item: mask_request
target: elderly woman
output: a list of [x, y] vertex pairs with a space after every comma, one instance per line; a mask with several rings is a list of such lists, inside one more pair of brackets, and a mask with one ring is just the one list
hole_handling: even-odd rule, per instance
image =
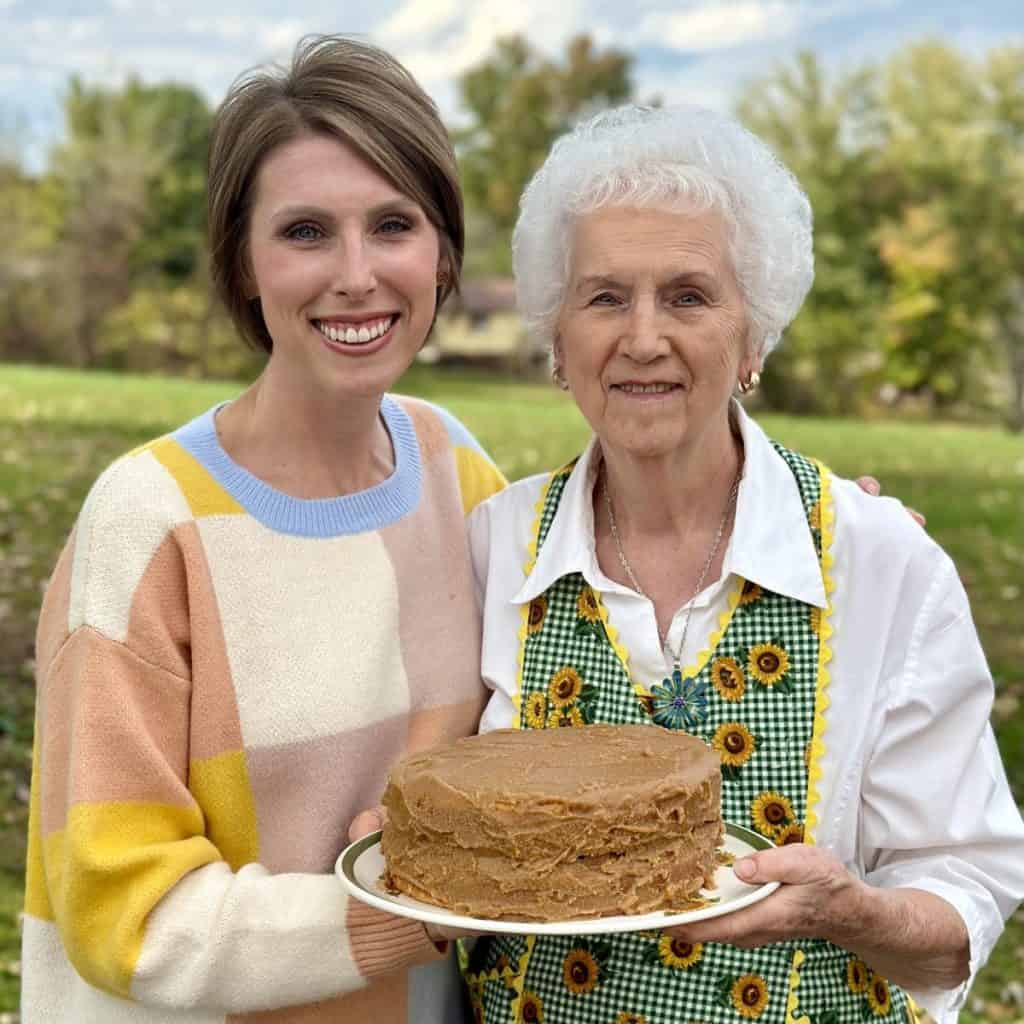
[[764, 361], [798, 310], [812, 282], [811, 210], [798, 184], [765, 146], [734, 122], [703, 110], [626, 108], [597, 117], [558, 142], [524, 195], [514, 243], [519, 302], [529, 324], [552, 346], [555, 380], [570, 393], [595, 434], [580, 458], [552, 474], [523, 480], [479, 506], [469, 519], [473, 558], [484, 609], [483, 675], [493, 692], [480, 729], [650, 722], [702, 736], [722, 758], [724, 817], [771, 838], [777, 847], [735, 863], [740, 879], [784, 884], [756, 906], [666, 934], [486, 939], [476, 949], [468, 976], [478, 1018], [610, 1024], [805, 1020], [815, 1023], [914, 1019], [914, 998], [942, 1020], [951, 1020], [1024, 890], [1024, 833], [988, 723], [993, 687], [954, 565], [894, 500], [874, 499], [814, 461], [770, 441], [734, 397], [755, 387]]

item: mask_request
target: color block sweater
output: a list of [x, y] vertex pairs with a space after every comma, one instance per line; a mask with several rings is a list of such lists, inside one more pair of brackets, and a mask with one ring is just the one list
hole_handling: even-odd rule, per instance
[[94, 484], [47, 589], [37, 636], [38, 687], [23, 947], [23, 1024], [372, 1020], [377, 1023], [451, 1020], [459, 993], [451, 957], [442, 957], [418, 923], [378, 912], [348, 897], [332, 871], [355, 813], [378, 804], [388, 768], [402, 753], [474, 731], [482, 701], [478, 620], [463, 515], [505, 483], [469, 433], [447, 413], [420, 400], [384, 398], [381, 410], [395, 450], [395, 470], [382, 484], [354, 495], [322, 500], [296, 500], [266, 485], [231, 460], [217, 440], [213, 409], [175, 432], [120, 458]]

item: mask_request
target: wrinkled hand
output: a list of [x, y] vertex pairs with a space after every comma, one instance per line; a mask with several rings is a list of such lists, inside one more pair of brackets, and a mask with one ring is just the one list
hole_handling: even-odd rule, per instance
[[387, 819], [386, 809], [379, 805], [374, 808], [360, 812], [349, 825], [348, 836], [350, 842], [354, 842], [367, 835], [382, 829]]
[[753, 948], [788, 939], [813, 937], [831, 939], [850, 934], [856, 925], [865, 887], [832, 855], [817, 847], [800, 844], [793, 844], [759, 852], [737, 861], [732, 867], [738, 878], [751, 885], [777, 881], [783, 884], [772, 895], [753, 905], [734, 913], [665, 930], [669, 934], [690, 943], [723, 942], [744, 948]]
[[[881, 488], [879, 482], [874, 478], [870, 476], [862, 476], [857, 478], [856, 482], [861, 489], [872, 496], [878, 496], [881, 492]], [[922, 526], [926, 525], [926, 517], [915, 509], [907, 507], [907, 511], [916, 522]]]

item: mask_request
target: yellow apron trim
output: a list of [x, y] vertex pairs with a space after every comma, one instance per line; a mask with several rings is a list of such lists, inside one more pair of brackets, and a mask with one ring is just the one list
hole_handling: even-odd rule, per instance
[[[524, 580], [529, 577], [536, 563], [538, 552], [538, 539], [543, 512], [551, 486], [555, 479], [564, 474], [565, 467], [559, 470], [551, 473], [541, 492], [535, 507], [535, 517], [530, 532], [530, 538], [527, 548], [527, 558], [523, 569]], [[528, 633], [530, 602], [524, 602], [521, 611], [521, 623], [518, 636], [519, 644], [515, 690], [512, 696], [515, 714], [511, 728], [521, 728], [523, 675], [525, 652], [525, 645]]]
[[797, 992], [801, 978], [800, 971], [805, 960], [805, 954], [799, 949], [794, 953], [789, 979], [789, 985], [786, 1008], [785, 1020], [794, 1024], [810, 1024], [810, 1020], [806, 1015], [802, 1017], [798, 1016], [798, 1009], [799, 1001]]
[[[694, 679], [707, 664], [729, 626], [740, 601], [745, 581], [741, 577], [737, 577], [737, 581], [728, 599], [728, 607], [720, 614], [718, 627], [707, 640], [705, 646], [699, 653], [694, 663], [683, 669], [683, 678]], [[625, 649], [618, 644], [610, 631], [608, 635], [628, 674], [627, 656]], [[634, 688], [638, 696], [650, 697], [650, 692], [640, 684], [634, 682]], [[606, 629], [610, 629], [607, 619], [607, 615], [599, 601]]]
[[826, 594], [827, 606], [822, 612], [820, 620], [818, 666], [813, 729], [810, 747], [804, 833], [804, 843], [815, 845], [818, 822], [817, 806], [820, 802], [819, 784], [822, 777], [821, 761], [826, 749], [824, 739], [827, 726], [825, 714], [831, 702], [827, 691], [831, 680], [827, 664], [833, 659], [829, 640], [834, 632], [830, 622], [833, 609], [832, 598], [836, 586], [831, 574], [834, 560], [831, 550], [834, 537], [835, 514], [832, 493], [832, 474], [823, 464], [815, 460], [820, 477], [821, 537], [821, 566]]
[[526, 939], [526, 948], [519, 961], [519, 967], [514, 980], [514, 990], [515, 994], [510, 1007], [513, 1021], [520, 1024], [521, 1020], [521, 1006], [524, 990], [526, 973], [536, 940], [536, 935], [529, 935]]

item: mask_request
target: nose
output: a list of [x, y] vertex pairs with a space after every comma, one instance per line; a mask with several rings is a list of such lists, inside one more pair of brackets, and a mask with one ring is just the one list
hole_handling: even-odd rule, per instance
[[652, 298], [638, 296], [632, 303], [621, 341], [622, 351], [637, 363], [649, 363], [669, 353], [670, 347], [668, 339], [661, 329], [661, 323], [656, 305]]
[[377, 285], [372, 256], [361, 233], [357, 235], [353, 233], [339, 239], [336, 264], [332, 289], [335, 294], [342, 294], [351, 299], [361, 298], [373, 292]]

